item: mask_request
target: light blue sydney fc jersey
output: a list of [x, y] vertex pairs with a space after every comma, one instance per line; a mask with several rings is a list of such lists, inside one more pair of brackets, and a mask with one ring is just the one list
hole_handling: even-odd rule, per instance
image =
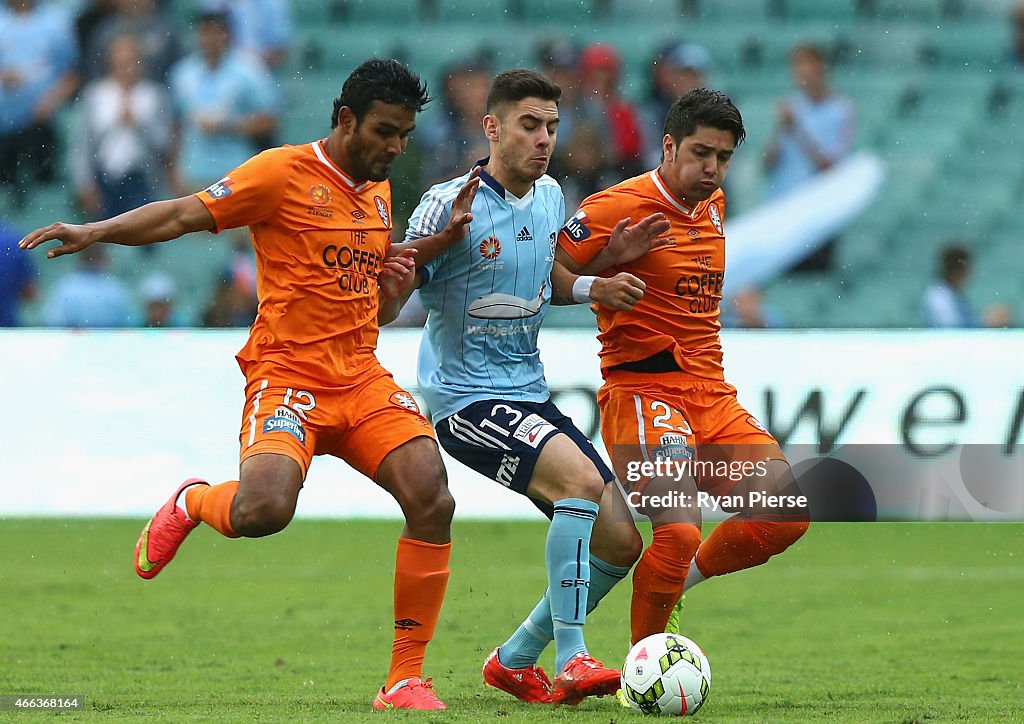
[[[551, 297], [550, 278], [557, 235], [565, 220], [564, 196], [557, 182], [545, 174], [521, 200], [510, 194], [491, 176], [482, 171], [480, 186], [472, 206], [473, 220], [464, 239], [420, 270], [424, 278], [419, 295], [429, 314], [419, 353], [418, 383], [435, 423], [475, 402], [495, 398], [518, 401], [544, 402], [549, 396], [537, 345], [538, 333]], [[406, 242], [434, 234], [446, 227], [454, 199], [467, 180], [468, 174], [432, 187], [423, 196], [409, 223]]]

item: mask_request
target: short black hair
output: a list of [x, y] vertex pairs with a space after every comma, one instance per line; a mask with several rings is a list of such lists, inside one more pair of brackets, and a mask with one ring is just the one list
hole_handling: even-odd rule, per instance
[[399, 61], [391, 59], [373, 58], [365, 61], [352, 71], [344, 83], [339, 96], [334, 102], [331, 123], [332, 128], [337, 127], [341, 108], [348, 107], [354, 114], [358, 125], [363, 119], [374, 101], [398, 105], [419, 112], [432, 100], [428, 93], [427, 85], [420, 77]]
[[970, 254], [966, 247], [958, 243], [954, 243], [948, 245], [943, 248], [940, 254], [940, 274], [943, 279], [949, 281], [961, 274], [968, 271], [970, 267]]
[[664, 133], [671, 136], [677, 143], [687, 136], [695, 132], [699, 125], [732, 132], [735, 140], [735, 146], [739, 146], [745, 138], [745, 130], [740, 112], [727, 95], [719, 91], [706, 88], [696, 88], [684, 94], [673, 103], [666, 117]]
[[500, 72], [492, 82], [488, 96], [486, 108], [488, 113], [492, 113], [497, 106], [506, 103], [515, 103], [525, 98], [534, 97], [548, 101], [552, 101], [557, 104], [561, 96], [561, 89], [547, 77], [535, 71], [522, 68], [517, 68]]
[[196, 17], [196, 26], [209, 23], [213, 23], [219, 25], [226, 32], [230, 34], [232, 29], [229, 15], [226, 10], [214, 9], [208, 9], [200, 12]]

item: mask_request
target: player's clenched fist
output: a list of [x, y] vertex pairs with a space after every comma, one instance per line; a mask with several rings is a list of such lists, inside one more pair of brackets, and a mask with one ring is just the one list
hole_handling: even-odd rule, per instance
[[415, 287], [415, 275], [416, 267], [415, 256], [418, 250], [410, 248], [404, 250], [397, 255], [386, 258], [378, 275], [378, 283], [381, 295], [385, 299], [390, 300], [407, 297]]
[[596, 302], [614, 310], [623, 311], [631, 310], [643, 297], [646, 284], [642, 280], [627, 272], [621, 272], [610, 278], [596, 278], [590, 290], [590, 297]]

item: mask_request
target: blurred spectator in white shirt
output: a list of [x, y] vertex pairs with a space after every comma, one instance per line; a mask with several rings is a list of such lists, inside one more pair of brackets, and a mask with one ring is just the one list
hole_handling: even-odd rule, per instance
[[163, 87], [142, 77], [144, 67], [138, 40], [133, 36], [118, 36], [111, 44], [108, 56], [109, 74], [87, 85], [81, 96], [72, 133], [69, 165], [81, 210], [88, 219], [109, 218], [154, 200], [164, 179], [171, 134], [171, 121], [169, 99]]

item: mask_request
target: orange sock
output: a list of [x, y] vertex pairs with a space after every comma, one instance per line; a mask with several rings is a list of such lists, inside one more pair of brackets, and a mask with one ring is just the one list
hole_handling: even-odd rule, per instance
[[672, 609], [680, 597], [691, 560], [701, 542], [701, 532], [694, 524], [675, 523], [654, 527], [653, 540], [644, 552], [633, 573], [633, 592], [631, 608], [631, 628], [632, 644], [649, 635], [663, 631]]
[[781, 553], [802, 536], [809, 526], [808, 521], [792, 521], [782, 522], [745, 520], [735, 516], [718, 525], [700, 546], [695, 557], [698, 567], [705, 578], [729, 573], [763, 564], [772, 556]]
[[448, 566], [451, 543], [435, 544], [401, 537], [398, 542], [394, 594], [395, 634], [391, 665], [385, 687], [386, 691], [405, 678], [422, 677], [422, 667], [426, 647], [433, 636], [450, 573]]
[[197, 485], [188, 489], [185, 494], [185, 503], [188, 515], [193, 520], [200, 521], [206, 523], [226, 537], [235, 538], [240, 537], [233, 529], [230, 522], [230, 510], [239, 486], [239, 481], [229, 481], [212, 486]]

